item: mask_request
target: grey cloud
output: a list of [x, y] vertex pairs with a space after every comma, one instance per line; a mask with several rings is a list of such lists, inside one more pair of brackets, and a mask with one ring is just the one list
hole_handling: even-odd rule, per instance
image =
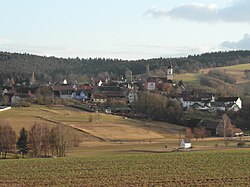
[[149, 15], [155, 18], [162, 17], [167, 17], [173, 19], [179, 19], [192, 21], [199, 22], [216, 22], [220, 21], [227, 22], [241, 22], [250, 23], [250, 1], [248, 0], [237, 0], [239, 1], [234, 1], [234, 3], [228, 7], [220, 8], [217, 5], [213, 4], [206, 4], [194, 3], [181, 5], [169, 10], [160, 10], [156, 8], [149, 9], [149, 10], [144, 13], [144, 17], [145, 16]]
[[244, 39], [238, 40], [240, 41], [234, 42], [226, 41], [221, 44], [222, 47], [230, 49], [235, 49], [250, 50], [250, 36], [249, 34], [245, 34], [243, 38]]

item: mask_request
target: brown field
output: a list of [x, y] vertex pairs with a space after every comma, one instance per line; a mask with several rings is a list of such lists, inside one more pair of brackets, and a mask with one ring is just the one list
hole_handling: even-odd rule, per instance
[[[0, 112], [0, 121], [8, 121], [15, 130], [17, 134], [21, 128], [24, 127], [28, 129], [36, 122], [49, 124], [50, 126], [54, 126], [58, 124], [62, 124], [77, 129], [82, 138], [82, 142], [78, 148], [71, 148], [67, 151], [67, 155], [72, 156], [81, 156], [126, 153], [149, 152], [167, 152], [175, 150], [179, 145], [179, 132], [182, 132], [183, 127], [167, 123], [143, 121], [124, 118], [120, 116], [116, 116], [112, 115], [99, 113], [100, 114], [86, 112], [66, 107], [60, 106], [48, 108], [44, 106], [35, 105], [29, 108], [13, 108], [8, 111]], [[215, 149], [226, 148], [233, 148], [237, 147], [237, 141], [230, 141], [228, 147], [225, 146], [224, 141], [220, 138], [205, 138], [203, 141], [199, 140], [197, 141], [193, 140], [193, 150]], [[94, 120], [90, 123], [88, 119], [91, 114]], [[183, 132], [180, 138], [184, 137]]]
[[162, 153], [150, 153], [124, 154], [78, 157], [54, 158], [22, 159], [12, 159], [0, 160], [0, 186], [8, 187], [31, 186], [122, 186], [211, 186], [249, 186], [250, 178], [250, 171], [249, 167], [250, 157], [249, 158], [250, 150], [246, 148], [234, 150], [223, 150], [197, 151]]
[[[82, 134], [83, 140], [79, 147], [68, 148], [66, 158], [44, 158], [6, 159], [0, 160], [0, 186], [115, 186], [248, 186], [250, 179], [250, 171], [248, 166], [250, 150], [250, 139], [243, 137], [246, 143], [245, 148], [237, 148], [238, 139], [231, 140], [227, 145], [222, 138], [206, 138], [203, 140], [192, 140], [192, 150], [181, 150], [177, 149], [179, 145], [179, 133], [184, 128], [172, 124], [125, 119], [123, 117], [104, 114], [90, 113], [65, 107], [53, 107], [49, 108], [35, 105], [30, 108], [16, 108], [0, 113], [0, 121], [8, 121], [17, 132], [24, 126], [28, 129], [36, 122], [46, 123], [52, 126], [59, 124], [67, 125], [78, 129], [78, 133]], [[89, 122], [89, 115], [93, 115], [93, 122]]]
[[[6, 111], [0, 113], [0, 121], [7, 121], [15, 130], [18, 133], [21, 128], [24, 127], [28, 129], [35, 123], [46, 123], [52, 126], [59, 124], [70, 126], [78, 130], [82, 135], [86, 146], [86, 142], [92, 145], [94, 141], [97, 145], [102, 144], [107, 144], [128, 143], [149, 142], [163, 142], [167, 139], [177, 139], [179, 135], [179, 132], [184, 128], [179, 126], [167, 123], [143, 121], [125, 118], [121, 116], [99, 113], [91, 113], [67, 107], [57, 106], [48, 108], [48, 107], [38, 105], [34, 105], [31, 107], [20, 108], [18, 107], [14, 107], [10, 110]], [[93, 121], [89, 123], [89, 117], [92, 116]]]

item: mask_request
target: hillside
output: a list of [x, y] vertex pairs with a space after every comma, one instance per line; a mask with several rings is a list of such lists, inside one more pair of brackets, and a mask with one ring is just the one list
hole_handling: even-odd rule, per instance
[[[219, 67], [210, 68], [202, 69], [197, 73], [187, 73], [177, 74], [173, 77], [176, 81], [183, 80], [184, 84], [186, 85], [190, 85], [194, 87], [201, 87], [201, 83], [200, 80], [202, 76], [207, 76], [210, 70], [211, 71], [217, 70], [222, 72], [234, 78], [239, 89], [242, 89], [244, 94], [250, 94], [249, 89], [250, 80], [246, 76], [244, 72], [246, 70], [250, 70], [250, 63], [245, 63], [247, 64], [241, 64], [229, 66]], [[216, 79], [212, 78], [210, 78], [214, 80]]]
[[[46, 123], [50, 125], [50, 126], [54, 126], [58, 124], [70, 126], [73, 128], [77, 129], [82, 136], [85, 142], [97, 142], [101, 141], [110, 142], [138, 142], [146, 140], [147, 141], [162, 141], [168, 138], [177, 138], [179, 131], [184, 128], [176, 125], [166, 123], [154, 122], [148, 122], [130, 119], [124, 119], [123, 117], [100, 113], [98, 114], [85, 112], [78, 110], [62, 106], [49, 108], [42, 106], [35, 105], [29, 108], [12, 108], [11, 110], [0, 113], [0, 121], [7, 121], [16, 130], [17, 134], [21, 128], [24, 127], [28, 129], [35, 123]], [[90, 115], [93, 117], [93, 121], [91, 123], [89, 120]]]
[[49, 57], [26, 54], [0, 52], [0, 83], [8, 78], [21, 79], [28, 79], [34, 71], [37, 79], [41, 81], [56, 81], [63, 78], [68, 77], [71, 75], [84, 75], [95, 76], [99, 73], [105, 72], [111, 76], [119, 76], [123, 75], [126, 69], [130, 69], [134, 75], [146, 73], [146, 64], [149, 64], [151, 72], [158, 69], [165, 71], [166, 67], [171, 63], [174, 67], [175, 73], [186, 72], [196, 72], [201, 69], [215, 67], [220, 67], [232, 65], [248, 63], [250, 60], [250, 51], [231, 51], [229, 52], [221, 52], [209, 53], [181, 58], [164, 58], [133, 60], [106, 59], [102, 58], [85, 59], [75, 58], [69, 58], [67, 59], [63, 58]]
[[233, 76], [237, 80], [236, 83], [238, 84], [243, 83], [250, 82], [250, 80], [246, 78], [245, 74], [244, 73], [245, 70], [250, 70], [250, 63], [245, 63], [247, 64], [242, 64], [230, 66], [220, 67], [204, 69], [200, 71], [202, 74], [206, 74], [207, 73], [211, 70], [219, 70], [224, 72], [228, 74]]
[[244, 71], [250, 69], [250, 63], [245, 63], [247, 64], [242, 64], [229, 66], [219, 67], [202, 69], [197, 73], [185, 73], [177, 74], [173, 77], [176, 81], [183, 80], [187, 83], [194, 84], [199, 84], [199, 80], [201, 76], [201, 75], [206, 74], [211, 70], [219, 70], [231, 75], [232, 75], [237, 79], [237, 83], [240, 83], [249, 82], [250, 80], [246, 79], [245, 74], [244, 76]]

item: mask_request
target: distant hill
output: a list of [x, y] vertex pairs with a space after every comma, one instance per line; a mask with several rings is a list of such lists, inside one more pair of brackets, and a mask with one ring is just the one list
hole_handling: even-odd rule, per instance
[[164, 71], [169, 64], [173, 65], [176, 73], [183, 72], [197, 72], [201, 69], [207, 68], [228, 66], [231, 65], [244, 64], [250, 62], [250, 51], [231, 51], [229, 52], [221, 52], [207, 53], [199, 55], [190, 56], [183, 58], [162, 58], [134, 60], [107, 59], [101, 58], [91, 58], [87, 59], [73, 58], [61, 58], [40, 56], [28, 54], [11, 53], [5, 52], [0, 52], [0, 83], [7, 78], [14, 78], [18, 77], [27, 78], [31, 77], [32, 72], [35, 72], [36, 77], [39, 79], [45, 76], [45, 74], [53, 79], [59, 75], [65, 77], [71, 74], [78, 75], [96, 75], [102, 72], [106, 72], [114, 76], [124, 75], [124, 71], [127, 69], [132, 70], [133, 74], [144, 74], [146, 70], [146, 64], [149, 64], [151, 72], [157, 69], [160, 69]]

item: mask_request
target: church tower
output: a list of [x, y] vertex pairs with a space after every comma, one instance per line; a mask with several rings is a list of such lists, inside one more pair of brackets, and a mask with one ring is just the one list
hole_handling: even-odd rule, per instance
[[33, 72], [31, 77], [30, 84], [31, 85], [35, 85], [36, 84], [35, 73]]
[[173, 68], [171, 64], [169, 63], [168, 67], [167, 68], [167, 79], [169, 80], [173, 80]]

